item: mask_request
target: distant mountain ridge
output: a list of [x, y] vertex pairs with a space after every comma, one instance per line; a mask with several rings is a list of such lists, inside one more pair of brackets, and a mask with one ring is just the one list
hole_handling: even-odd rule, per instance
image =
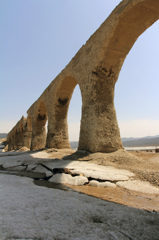
[[155, 135], [157, 136], [148, 136], [140, 138], [122, 138], [122, 142], [124, 147], [139, 147], [154, 146], [159, 146], [159, 135]]
[[[148, 136], [140, 138], [132, 138], [134, 137], [126, 138], [121, 138], [122, 142], [124, 147], [138, 147], [155, 146], [159, 146], [159, 135], [155, 135], [157, 136]], [[71, 141], [70, 144], [72, 149], [74, 149], [78, 148], [78, 141]]]
[[154, 135], [156, 136], [148, 136], [136, 138], [132, 137], [126, 138], [127, 137], [123, 138], [122, 137], [122, 142], [131, 141], [132, 140], [145, 139], [153, 139], [159, 137], [159, 135]]

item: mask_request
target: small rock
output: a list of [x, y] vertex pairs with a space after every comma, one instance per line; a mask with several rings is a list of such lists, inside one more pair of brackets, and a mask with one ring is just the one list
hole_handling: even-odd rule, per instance
[[8, 150], [8, 145], [6, 145], [2, 151], [3, 152], [7, 152]]
[[99, 182], [95, 180], [91, 180], [89, 183], [89, 186], [94, 186], [99, 187]]
[[40, 165], [37, 165], [37, 167], [31, 170], [34, 172], [41, 173], [43, 173], [47, 176], [45, 177], [49, 177], [53, 174], [45, 168]]
[[69, 174], [61, 173], [62, 174], [57, 174], [53, 176], [53, 177], [49, 179], [50, 182], [63, 183], [73, 185], [83, 185], [88, 182], [88, 179], [86, 177], [82, 176], [77, 176], [73, 177]]
[[116, 186], [117, 185], [108, 181], [104, 182], [99, 182], [95, 180], [91, 180], [89, 183], [89, 186], [103, 187], [110, 187], [115, 188]]

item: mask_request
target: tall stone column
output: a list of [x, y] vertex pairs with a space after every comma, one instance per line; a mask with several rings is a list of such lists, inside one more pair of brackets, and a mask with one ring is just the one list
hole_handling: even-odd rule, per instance
[[39, 115], [35, 118], [32, 118], [32, 137], [31, 146], [31, 150], [39, 150], [45, 148], [46, 142], [46, 130], [45, 126], [46, 122], [47, 119], [45, 114], [41, 115], [42, 114], [37, 114]]
[[8, 137], [7, 135], [8, 148], [8, 151], [12, 151], [13, 150], [14, 140], [13, 133], [10, 133]]
[[17, 142], [16, 137], [16, 133], [15, 131], [12, 135], [12, 149], [10, 150], [13, 150], [17, 149]]
[[31, 147], [32, 132], [32, 123], [31, 118], [29, 115], [26, 120], [25, 129], [24, 127], [23, 142], [23, 146], [27, 147], [29, 150]]
[[63, 101], [63, 104], [59, 104], [59, 105], [54, 112], [54, 113], [48, 115], [48, 126], [47, 141], [46, 146], [49, 148], [56, 148], [60, 149], [65, 148], [70, 148], [70, 145], [68, 135], [68, 130], [67, 117], [67, 113], [68, 107], [64, 105], [68, 104], [67, 103]]
[[32, 132], [32, 131], [25, 130], [23, 137], [23, 146], [27, 147], [29, 150], [31, 146]]
[[48, 110], [48, 129], [47, 140], [47, 144], [46, 146], [50, 148], [56, 148], [60, 149], [65, 148], [70, 148], [70, 146], [68, 134], [68, 129], [67, 118], [68, 110], [73, 91], [77, 83], [77, 81], [72, 77], [71, 76], [67, 77], [66, 76], [61, 78], [61, 79], [58, 83], [52, 94], [53, 94], [54, 98], [52, 102], [52, 104]]
[[24, 131], [20, 130], [16, 133], [16, 149], [19, 149], [23, 147], [23, 132]]
[[116, 116], [116, 112], [114, 106], [114, 90], [115, 84], [117, 77], [116, 77], [112, 68], [108, 69], [99, 67], [89, 75], [87, 83], [85, 86], [81, 85], [82, 99], [83, 104], [82, 109], [82, 114], [80, 134], [79, 147], [78, 149], [82, 150], [86, 150], [90, 152], [112, 152], [122, 148], [122, 144], [118, 125]]

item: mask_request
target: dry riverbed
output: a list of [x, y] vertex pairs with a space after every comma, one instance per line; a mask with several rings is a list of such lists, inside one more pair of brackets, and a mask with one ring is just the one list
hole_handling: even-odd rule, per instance
[[53, 149], [46, 149], [42, 151], [32, 152], [11, 152], [1, 153], [0, 161], [1, 171], [3, 171], [22, 176], [27, 176], [36, 179], [41, 179], [51, 183], [61, 183], [72, 189], [95, 197], [114, 202], [133, 207], [142, 209], [159, 211], [159, 153], [141, 152], [135, 152], [129, 153], [123, 150], [120, 150], [114, 153], [107, 154], [99, 153], [90, 154], [84, 151], [75, 152], [72, 150], [65, 149], [61, 150]]
[[[133, 151], [129, 154], [130, 153], [126, 153], [124, 157], [122, 151], [117, 154], [110, 154], [96, 153], [89, 156], [83, 158], [84, 160], [88, 159], [91, 162], [115, 167], [119, 169], [125, 169], [130, 171], [135, 174], [134, 178], [137, 180], [145, 181], [159, 188], [159, 153], [142, 151]], [[133, 207], [142, 209], [159, 211], [159, 194], [151, 194], [139, 191], [130, 190], [124, 187], [109, 188], [109, 187], [106, 188], [90, 186], [70, 186], [75, 190], [96, 197], [106, 200], [111, 201]]]
[[159, 190], [158, 181], [159, 155], [155, 153], [134, 152], [131, 154], [122, 150], [109, 154], [96, 153], [90, 154], [84, 151], [75, 152], [67, 149], [60, 150], [54, 149], [46, 149], [41, 151], [31, 152], [22, 152], [26, 149], [22, 148], [19, 152], [0, 152], [0, 239], [5, 240], [28, 239], [32, 240], [39, 239], [51, 240], [52, 239], [85, 239], [89, 240], [104, 239], [120, 239], [124, 240], [133, 239], [158, 240], [159, 232]]

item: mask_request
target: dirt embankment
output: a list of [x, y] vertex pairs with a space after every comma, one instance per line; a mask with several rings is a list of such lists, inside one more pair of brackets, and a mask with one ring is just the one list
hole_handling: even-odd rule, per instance
[[[135, 178], [141, 180], [150, 182], [153, 185], [159, 187], [159, 153], [146, 152], [136, 151], [129, 153], [124, 153], [119, 151], [118, 154], [114, 153], [112, 154], [108, 154], [107, 157], [100, 153], [93, 154], [88, 158], [92, 158], [90, 161], [102, 165], [106, 165], [113, 166], [120, 169], [125, 169], [129, 170], [135, 174]], [[76, 187], [73, 187], [73, 189], [84, 193], [90, 195], [106, 200], [115, 202], [133, 207], [142, 209], [159, 211], [159, 199], [158, 195], [141, 193], [141, 192], [132, 191], [122, 188], [100, 188], [87, 186], [80, 186]]]
[[136, 178], [141, 180], [148, 181], [153, 185], [159, 187], [159, 153], [136, 151], [128, 152], [124, 150], [118, 150], [118, 151], [111, 153], [96, 153], [88, 154], [87, 152], [83, 151], [79, 151], [71, 155], [66, 157], [66, 158], [74, 160], [88, 161], [91, 163], [95, 163], [101, 165], [108, 166], [112, 166], [116, 168], [129, 170], [135, 174]]
[[[97, 153], [89, 154], [83, 151], [79, 151], [70, 155], [67, 152], [67, 157], [62, 151], [52, 152], [51, 154], [51, 150], [48, 150], [52, 156], [56, 155], [56, 157], [75, 160], [87, 161], [90, 163], [95, 163], [101, 165], [108, 166], [112, 166], [116, 168], [129, 170], [135, 174], [134, 178], [149, 182], [153, 185], [159, 187], [159, 153], [145, 152], [137, 151], [133, 152], [129, 152], [122, 150], [112, 153], [107, 154], [103, 153]], [[129, 206], [142, 209], [159, 211], [159, 196], [154, 194], [143, 193], [135, 191], [133, 191], [123, 188], [118, 187], [114, 188], [107, 188], [88, 186], [71, 186], [71, 188], [77, 191], [99, 198], [106, 200], [115, 202]]]

